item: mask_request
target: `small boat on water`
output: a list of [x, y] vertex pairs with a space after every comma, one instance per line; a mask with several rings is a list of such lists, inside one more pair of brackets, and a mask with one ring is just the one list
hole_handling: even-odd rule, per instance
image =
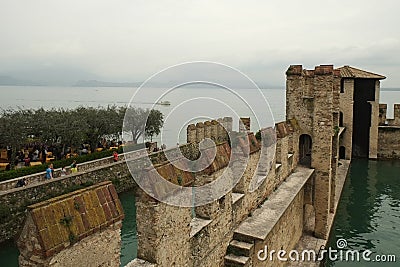
[[170, 101], [159, 101], [161, 102], [158, 102], [155, 104], [167, 106], [171, 105]]

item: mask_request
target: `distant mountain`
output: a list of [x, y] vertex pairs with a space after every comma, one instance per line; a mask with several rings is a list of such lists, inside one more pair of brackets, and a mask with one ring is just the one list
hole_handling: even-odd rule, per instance
[[77, 67], [57, 64], [45, 66], [33, 65], [28, 64], [26, 67], [12, 70], [5, 70], [0, 72], [0, 76], [4, 76], [3, 78], [4, 84], [11, 85], [24, 85], [28, 86], [32, 85], [53, 86], [70, 86], [75, 83], [79, 80], [102, 80], [99, 76], [84, 69]]
[[400, 88], [381, 88], [381, 91], [400, 91]]
[[139, 82], [112, 82], [93, 80], [81, 80], [77, 82], [72, 86], [79, 87], [137, 87], [141, 85], [143, 83]]
[[33, 81], [17, 79], [11, 76], [4, 75], [0, 75], [0, 85], [7, 86], [28, 86], [28, 85], [33, 86], [37, 86], [46, 85], [38, 82], [33, 82]]

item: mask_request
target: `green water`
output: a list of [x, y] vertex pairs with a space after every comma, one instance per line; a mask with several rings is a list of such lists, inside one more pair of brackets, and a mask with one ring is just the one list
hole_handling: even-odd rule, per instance
[[369, 259], [374, 260], [376, 255], [395, 255], [397, 262], [366, 262], [361, 258], [359, 262], [349, 261], [328, 261], [326, 266], [344, 267], [359, 266], [400, 266], [400, 162], [386, 161], [353, 160], [349, 172], [343, 191], [332, 230], [328, 245], [336, 250], [336, 241], [342, 238], [347, 241], [347, 247], [342, 250], [348, 249], [362, 251], [368, 250], [373, 251]]
[[131, 261], [137, 256], [137, 244], [138, 246], [136, 232], [137, 232], [136, 225], [136, 214], [135, 197], [133, 191], [129, 191], [120, 194], [119, 197], [125, 213], [125, 218], [123, 222], [121, 233], [121, 238], [122, 242], [121, 249], [121, 266], [124, 266]]
[[[129, 191], [120, 194], [119, 196], [125, 213], [125, 218], [123, 222], [121, 233], [122, 246], [121, 247], [121, 266], [125, 266], [129, 262], [135, 258], [137, 254], [136, 222], [136, 216], [135, 197], [133, 191]], [[18, 267], [18, 257], [19, 253], [17, 248], [13, 241], [8, 241], [0, 244], [0, 267]]]
[[5, 267], [17, 267], [18, 265], [18, 258], [19, 252], [16, 246], [13, 241], [10, 240], [5, 242], [0, 245], [0, 266]]

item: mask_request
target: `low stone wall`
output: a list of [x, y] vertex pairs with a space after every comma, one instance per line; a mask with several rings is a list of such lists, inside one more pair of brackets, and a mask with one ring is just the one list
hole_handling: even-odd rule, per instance
[[378, 159], [400, 159], [400, 126], [379, 126], [378, 139]]
[[[28, 184], [35, 184], [44, 181], [46, 172], [41, 172], [33, 174], [24, 176], [8, 180], [0, 182], [0, 191], [3, 191], [15, 188], [16, 185], [19, 180], [24, 178]], [[109, 156], [111, 157], [107, 157], [95, 160], [77, 164], [78, 171], [87, 171], [96, 167], [99, 167], [113, 163], [113, 156]], [[126, 153], [132, 158], [139, 156], [140, 152], [138, 151], [134, 151]], [[59, 168], [54, 170], [54, 177], [61, 177], [61, 168]], [[125, 156], [125, 153], [118, 156], [120, 160], [124, 160]], [[66, 168], [67, 173], [70, 173], [70, 168], [68, 165]]]

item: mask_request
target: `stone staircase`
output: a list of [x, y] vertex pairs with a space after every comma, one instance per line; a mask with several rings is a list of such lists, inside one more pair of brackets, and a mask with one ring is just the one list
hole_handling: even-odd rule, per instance
[[228, 247], [226, 256], [225, 257], [225, 266], [234, 267], [242, 267], [242, 266], [246, 267], [251, 266], [251, 258], [250, 258], [253, 253], [254, 249], [254, 244], [252, 240], [252, 237], [240, 235], [235, 233], [234, 238], [230, 243]]
[[248, 267], [253, 265], [253, 260], [257, 253], [254, 247], [256, 242], [260, 242], [264, 243], [268, 235], [277, 224], [279, 220], [290, 206], [302, 188], [315, 171], [312, 169], [301, 167], [297, 167], [295, 171], [282, 183], [276, 191], [271, 194], [269, 198], [248, 217], [238, 225], [234, 231], [233, 238], [229, 244], [224, 260], [225, 266], [234, 267]]

